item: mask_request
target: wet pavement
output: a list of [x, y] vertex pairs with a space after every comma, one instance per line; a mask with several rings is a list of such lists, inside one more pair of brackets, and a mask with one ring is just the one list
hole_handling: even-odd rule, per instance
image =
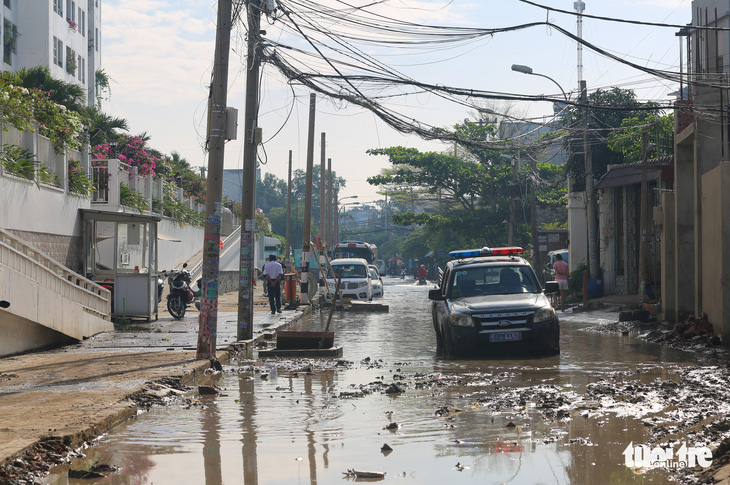
[[[345, 347], [342, 360], [237, 360], [212, 379], [220, 394], [200, 395], [194, 387], [172, 405], [151, 408], [102, 438], [72, 461], [71, 468], [87, 470], [96, 463], [120, 468], [90, 483], [340, 484], [348, 470], [385, 472], [384, 482], [423, 484], [465, 483], [570, 484], [664, 483], [678, 474], [661, 468], [639, 469], [626, 467], [623, 451], [632, 443], [656, 444], [669, 439], [690, 444], [716, 444], [728, 435], [729, 426], [716, 425], [730, 410], [730, 393], [724, 390], [728, 372], [705, 353], [697, 354], [659, 345], [619, 333], [603, 333], [589, 328], [616, 322], [618, 313], [600, 312], [562, 315], [561, 355], [547, 358], [483, 359], [453, 360], [437, 358], [426, 287], [387, 278], [383, 302], [390, 306], [390, 313], [335, 313], [332, 323], [336, 344]], [[316, 313], [293, 324], [296, 330], [322, 330], [327, 315]], [[78, 483], [68, 479], [69, 465], [55, 468], [43, 484]], [[183, 346], [187, 344], [169, 329], [165, 334]], [[142, 332], [131, 332], [130, 338], [139, 338]]]

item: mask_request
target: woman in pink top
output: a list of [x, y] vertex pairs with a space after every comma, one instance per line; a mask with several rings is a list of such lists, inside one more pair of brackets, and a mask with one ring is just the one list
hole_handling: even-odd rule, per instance
[[555, 278], [558, 283], [560, 294], [560, 308], [564, 313], [564, 306], [568, 285], [569, 269], [568, 264], [563, 261], [561, 254], [556, 254], [556, 260], [552, 267], [555, 271]]

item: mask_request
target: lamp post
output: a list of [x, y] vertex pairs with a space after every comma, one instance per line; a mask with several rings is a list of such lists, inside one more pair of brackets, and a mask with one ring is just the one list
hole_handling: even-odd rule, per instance
[[334, 242], [333, 247], [340, 243], [339, 226], [340, 202], [344, 200], [351, 199], [356, 199], [359, 197], [356, 195], [344, 197], [340, 199], [338, 197], [338, 191], [335, 192], [334, 205], [336, 217], [333, 217], [334, 229], [333, 234], [334, 238]]
[[552, 78], [546, 75], [534, 72], [532, 68], [528, 66], [523, 65], [513, 64], [511, 67], [512, 71], [518, 72], [530, 75], [540, 76], [550, 80], [560, 89], [566, 101], [569, 99], [567, 95], [564, 90], [559, 83]]
[[[345, 207], [355, 205], [360, 205], [360, 202], [348, 202], [344, 204], [340, 204], [337, 208], [337, 215], [335, 218], [336, 223], [335, 230], [335, 237], [337, 241], [335, 244], [335, 246], [340, 243], [340, 216], [345, 208]], [[346, 196], [343, 200], [348, 198]], [[356, 196], [352, 198], [358, 198]]]
[[[532, 156], [531, 169], [535, 178], [532, 180], [530, 194], [532, 211], [531, 218], [531, 226], [534, 263], [537, 268], [541, 268], [541, 254], [539, 248], [539, 241], [537, 232], [536, 201], [536, 183], [537, 173], [536, 160]], [[531, 67], [523, 65], [513, 64], [511, 67], [512, 71], [519, 72], [525, 74], [543, 77], [553, 82], [559, 88], [567, 102], [569, 98], [560, 84], [552, 78], [546, 75], [534, 72]], [[538, 274], [542, 277], [542, 271], [538, 270]]]

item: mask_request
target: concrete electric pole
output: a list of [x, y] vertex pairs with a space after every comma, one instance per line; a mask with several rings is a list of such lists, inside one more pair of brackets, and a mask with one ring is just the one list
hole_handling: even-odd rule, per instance
[[301, 289], [301, 303], [305, 305], [309, 305], [309, 262], [311, 231], [312, 201], [313, 158], [314, 156], [314, 138], [316, 103], [316, 96], [313, 92], [310, 97], [309, 123], [308, 132], [307, 163], [305, 189], [305, 201], [302, 254]]
[[326, 209], [325, 205], [326, 195], [326, 183], [325, 185], [326, 175], [325, 159], [326, 151], [326, 135], [323, 131], [321, 134], [321, 150], [320, 173], [320, 211], [319, 234], [322, 244], [324, 244], [326, 237]]
[[206, 200], [206, 216], [204, 230], [203, 259], [201, 289], [201, 309], [198, 318], [199, 328], [196, 359], [216, 359], [216, 349], [219, 269], [220, 263], [220, 233], [222, 209], [222, 190], [227, 106], [228, 71], [231, 24], [231, 0], [219, 0], [218, 4], [217, 27], [213, 73], [208, 107], [209, 119], [207, 139], [209, 152]]
[[513, 164], [513, 171], [512, 190], [510, 208], [510, 217], [508, 235], [508, 245], [510, 246], [514, 245], [514, 239], [516, 231], [517, 217], [517, 202], [518, 196], [517, 191], [518, 177], [520, 169], [520, 150], [518, 149], [515, 157], [512, 162]]
[[583, 144], [585, 168], [585, 187], [587, 210], [588, 252], [590, 276], [591, 279], [598, 279], [598, 256], [597, 233], [597, 219], [594, 189], [592, 159], [591, 147], [588, 138], [589, 114], [587, 88], [585, 80], [581, 80], [581, 100], [583, 123]]
[[291, 211], [291, 201], [292, 183], [291, 179], [292, 175], [292, 150], [289, 150], [288, 178], [287, 205], [286, 228], [286, 233], [285, 256], [284, 261], [291, 272], [290, 255], [291, 240], [290, 237]]
[[257, 147], [260, 142], [260, 133], [257, 126], [259, 93], [259, 80], [260, 58], [259, 45], [261, 6], [260, 0], [249, 0], [247, 3], [248, 37], [246, 94], [242, 189], [241, 235], [238, 307], [237, 340], [248, 340], [253, 338], [253, 286], [255, 275], [255, 253], [254, 249], [256, 233], [255, 220], [255, 179]]
[[327, 222], [326, 226], [327, 230], [326, 239], [329, 247], [332, 248], [334, 239], [333, 238], [333, 212], [332, 208], [333, 198], [332, 163], [331, 158], [328, 158], [328, 172], [327, 183], [328, 187], [327, 192]]

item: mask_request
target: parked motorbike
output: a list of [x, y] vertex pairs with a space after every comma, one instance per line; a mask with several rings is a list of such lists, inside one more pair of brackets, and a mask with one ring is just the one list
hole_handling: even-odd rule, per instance
[[192, 279], [192, 275], [187, 269], [187, 264], [185, 263], [182, 270], [173, 270], [169, 272], [167, 277], [170, 288], [170, 292], [167, 297], [167, 308], [171, 316], [176, 319], [181, 319], [184, 317], [188, 304], [192, 302], [194, 298], [194, 294], [190, 287]]
[[158, 289], [158, 293], [157, 295], [158, 299], [157, 303], [159, 304], [161, 301], [164, 288], [164, 282], [163, 275], [164, 277], [164, 272], [163, 272], [159, 275], [158, 276], [157, 281]]

